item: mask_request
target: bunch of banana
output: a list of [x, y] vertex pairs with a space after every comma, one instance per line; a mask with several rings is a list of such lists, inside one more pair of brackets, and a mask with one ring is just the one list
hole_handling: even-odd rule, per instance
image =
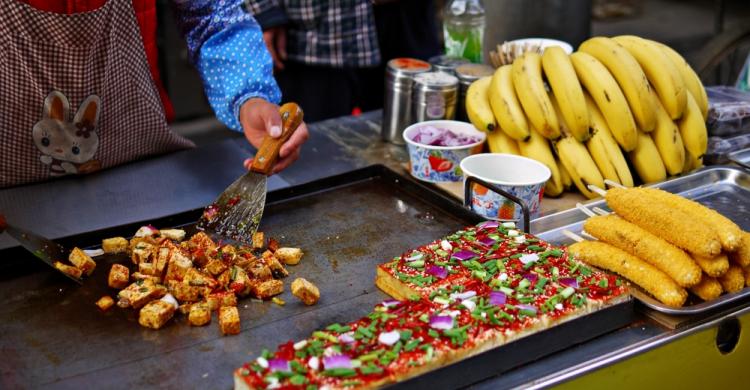
[[546, 195], [556, 196], [574, 184], [585, 196], [594, 197], [585, 184], [602, 184], [604, 178], [629, 186], [634, 186], [633, 169], [641, 181], [650, 183], [699, 168], [707, 147], [706, 117], [708, 105], [707, 95], [697, 75], [676, 51], [658, 42], [628, 35], [609, 38], [595, 37], [583, 42], [576, 53], [568, 55], [559, 47], [548, 47], [541, 53], [527, 53], [496, 70], [493, 76], [479, 79], [470, 86], [466, 98], [466, 110], [470, 120], [477, 128], [486, 132], [490, 152], [518, 154], [538, 160], [550, 168], [552, 176], [545, 190]]

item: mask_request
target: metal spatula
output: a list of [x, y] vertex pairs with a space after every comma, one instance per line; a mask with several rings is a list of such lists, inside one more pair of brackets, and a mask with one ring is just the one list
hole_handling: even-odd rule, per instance
[[286, 142], [301, 123], [303, 118], [303, 112], [296, 103], [286, 103], [280, 109], [282, 124], [282, 133], [280, 137], [275, 139], [267, 135], [264, 139], [254, 159], [249, 171], [234, 182], [219, 196], [215, 202], [206, 208], [198, 224], [198, 228], [239, 242], [250, 243], [260, 223], [265, 204], [267, 187], [267, 177], [270, 173], [278, 157], [281, 146]]
[[16, 227], [12, 225], [8, 224], [4, 216], [0, 213], [0, 234], [4, 231], [19, 242], [24, 248], [33, 254], [42, 261], [50, 266], [63, 275], [79, 284], [83, 284], [81, 280], [65, 273], [54, 266], [54, 261], [63, 261], [67, 256], [68, 252], [60, 245], [48, 239], [28, 231]]

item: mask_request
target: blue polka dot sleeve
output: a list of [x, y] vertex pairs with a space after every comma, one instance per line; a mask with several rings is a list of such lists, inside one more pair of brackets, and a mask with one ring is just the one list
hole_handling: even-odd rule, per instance
[[273, 64], [262, 37], [262, 32], [258, 24], [243, 6], [244, 0], [173, 0], [183, 33], [186, 39], [191, 58], [201, 75], [208, 100], [218, 119], [232, 129], [243, 131], [238, 119], [240, 106], [249, 98], [258, 97], [274, 103], [280, 103], [281, 94], [273, 76]]

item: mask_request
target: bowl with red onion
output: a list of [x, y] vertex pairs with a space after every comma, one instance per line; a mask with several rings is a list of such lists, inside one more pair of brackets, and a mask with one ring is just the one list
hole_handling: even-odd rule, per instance
[[469, 156], [480, 152], [486, 139], [486, 135], [469, 123], [451, 120], [436, 120], [416, 123], [406, 128], [402, 134], [409, 152], [411, 175], [421, 180], [429, 182], [458, 182], [463, 180], [463, 173], [460, 167], [461, 160]]

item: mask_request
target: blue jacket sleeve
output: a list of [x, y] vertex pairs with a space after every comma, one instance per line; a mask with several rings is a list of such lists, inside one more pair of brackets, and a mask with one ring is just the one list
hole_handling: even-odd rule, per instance
[[249, 98], [258, 97], [274, 103], [279, 103], [281, 94], [274, 78], [272, 60], [263, 40], [261, 29], [251, 14], [247, 12], [243, 6], [244, 0], [173, 0], [175, 10], [183, 33], [186, 39], [190, 57], [201, 75], [208, 100], [218, 119], [232, 129], [243, 131], [238, 119], [240, 106]]

